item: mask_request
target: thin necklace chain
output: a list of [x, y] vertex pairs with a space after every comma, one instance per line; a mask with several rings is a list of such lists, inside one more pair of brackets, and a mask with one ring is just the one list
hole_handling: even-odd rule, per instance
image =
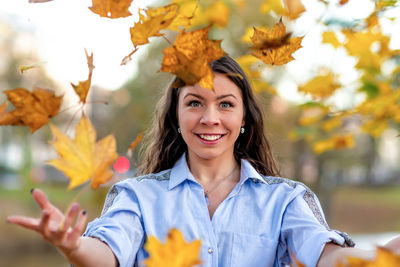
[[208, 197], [208, 195], [212, 192], [217, 188], [218, 188], [221, 183], [225, 180], [232, 176], [236, 170], [237, 170], [239, 165], [236, 165], [232, 171], [225, 177], [219, 181], [217, 185], [210, 190], [205, 190], [204, 194], [207, 199]]

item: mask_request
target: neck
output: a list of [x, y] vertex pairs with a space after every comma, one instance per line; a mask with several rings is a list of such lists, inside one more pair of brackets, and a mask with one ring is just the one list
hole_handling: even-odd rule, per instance
[[234, 158], [232, 153], [232, 157], [226, 158], [228, 157], [208, 159], [201, 158], [197, 156], [192, 153], [188, 153], [187, 159], [189, 168], [194, 177], [202, 184], [207, 184], [224, 179], [226, 177], [231, 175], [233, 176], [232, 172], [236, 172], [241, 168], [238, 168], [238, 164]]

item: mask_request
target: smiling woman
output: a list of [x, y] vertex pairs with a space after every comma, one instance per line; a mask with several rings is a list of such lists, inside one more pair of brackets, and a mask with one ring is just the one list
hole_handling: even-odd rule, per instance
[[[373, 253], [353, 248], [354, 244], [347, 234], [329, 228], [317, 198], [304, 184], [280, 177], [265, 134], [262, 115], [253, 95], [249, 82], [239, 65], [230, 57], [226, 56], [210, 63], [214, 75], [214, 90], [205, 89], [197, 85], [187, 86], [177, 78], [171, 84], [158, 104], [153, 122], [148, 133], [141, 170], [142, 176], [118, 182], [112, 187], [107, 197], [101, 217], [89, 223], [84, 236], [79, 236], [86, 218], [86, 212], [79, 212], [79, 205], [75, 204], [65, 218], [51, 203], [40, 190], [33, 190], [33, 196], [42, 209], [42, 217], [38, 219], [16, 216], [9, 217], [8, 221], [37, 231], [64, 254], [69, 261], [77, 266], [142, 266], [149, 255], [145, 249], [149, 235], [163, 241], [171, 228], [179, 229], [186, 241], [201, 240], [200, 257], [204, 267], [227, 266], [244, 267], [253, 266], [278, 267], [293, 263], [293, 256], [307, 266], [333, 266], [348, 255], [367, 258], [373, 257]], [[400, 248], [400, 237], [387, 244], [386, 248], [396, 251]], [[71, 227], [74, 218], [78, 216], [76, 225]]]

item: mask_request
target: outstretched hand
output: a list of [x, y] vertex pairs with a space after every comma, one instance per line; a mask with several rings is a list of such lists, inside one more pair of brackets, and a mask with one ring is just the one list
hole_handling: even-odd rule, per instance
[[[42, 213], [40, 218], [35, 218], [23, 216], [9, 216], [6, 220], [10, 223], [18, 225], [28, 229], [33, 230], [41, 234], [44, 239], [56, 247], [68, 257], [71, 253], [79, 247], [81, 233], [85, 225], [87, 216], [85, 211], [80, 211], [80, 207], [78, 203], [73, 204], [65, 216], [60, 210], [50, 203], [46, 195], [40, 189], [34, 189], [32, 192], [33, 199], [38, 203]], [[77, 220], [74, 226], [72, 226], [74, 219], [78, 216]]]

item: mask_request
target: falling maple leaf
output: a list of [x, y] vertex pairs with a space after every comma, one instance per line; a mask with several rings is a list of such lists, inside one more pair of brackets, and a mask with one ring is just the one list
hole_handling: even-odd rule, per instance
[[127, 17], [132, 15], [128, 10], [133, 0], [92, 0], [92, 7], [88, 7], [92, 12], [101, 16], [102, 17], [113, 18], [111, 19], [118, 18]]
[[90, 88], [91, 86], [91, 82], [93, 70], [95, 67], [93, 64], [93, 53], [89, 56], [85, 48], [86, 59], [87, 57], [87, 62], [89, 70], [88, 79], [84, 81], [79, 81], [78, 85], [74, 85], [72, 82], [71, 84], [74, 89], [76, 93], [79, 97], [81, 103], [86, 103], [86, 99]]
[[165, 29], [178, 30], [178, 26], [183, 25], [189, 25], [191, 19], [179, 13], [179, 5], [174, 3], [169, 5], [161, 7], [156, 8], [149, 8], [145, 11], [146, 15], [145, 17], [139, 10], [139, 21], [135, 23], [133, 27], [130, 28], [131, 40], [134, 46], [134, 50], [128, 55], [123, 58], [121, 65], [126, 65], [130, 61], [133, 54], [138, 50], [138, 46], [143, 45], [149, 43], [149, 38], [151, 37], [164, 36], [160, 31]]
[[112, 178], [113, 172], [109, 169], [117, 158], [116, 147], [116, 142], [113, 135], [108, 135], [96, 143], [96, 133], [94, 128], [90, 121], [86, 116], [83, 115], [76, 128], [75, 136], [74, 140], [60, 131], [57, 127], [51, 125], [51, 129], [56, 139], [50, 143], [58, 153], [60, 158], [46, 162], [64, 173], [70, 180], [69, 189], [73, 188], [91, 180], [91, 185], [93, 189], [97, 189], [100, 184], [104, 184]]
[[395, 267], [400, 266], [400, 255], [398, 255], [388, 249], [387, 248], [378, 246], [376, 249], [376, 256], [374, 259], [370, 260], [363, 259], [354, 257], [348, 257], [344, 260], [338, 262], [336, 266], [337, 267]]
[[165, 6], [154, 9], [155, 8], [149, 8], [146, 12], [147, 18], [141, 13], [139, 13], [139, 20], [134, 26], [130, 28], [131, 40], [134, 46], [142, 45], [149, 42], [148, 38], [155, 36], [161, 36], [163, 35], [159, 32], [164, 29], [167, 29], [177, 16], [178, 14], [179, 4], [172, 4]]
[[285, 16], [292, 20], [297, 19], [302, 13], [306, 11], [306, 10], [301, 1], [302, 0], [284, 0], [285, 12]]
[[269, 29], [265, 32], [254, 27], [254, 33], [251, 40], [254, 46], [250, 48], [253, 50], [252, 55], [262, 60], [264, 63], [274, 65], [282, 65], [287, 63], [293, 60], [292, 54], [301, 47], [301, 42], [303, 37], [290, 38], [291, 34], [286, 32], [286, 28], [281, 19], [272, 29]]
[[193, 85], [197, 83], [204, 88], [213, 89], [213, 83], [214, 75], [209, 65], [213, 61], [220, 58], [226, 54], [220, 47], [221, 40], [208, 40], [208, 34], [210, 27], [207, 27], [187, 33], [183, 31], [179, 34], [175, 41], [174, 45], [163, 50], [164, 56], [162, 63], [161, 71], [175, 74], [188, 85]]
[[320, 75], [315, 77], [304, 85], [302, 85], [298, 87], [298, 91], [309, 94], [315, 99], [322, 99], [331, 96], [339, 87], [340, 89], [340, 84], [336, 83], [334, 75], [330, 72], [326, 73], [328, 74]]
[[166, 242], [165, 244], [162, 244], [156, 237], [152, 236], [148, 237], [148, 239], [145, 245], [145, 248], [150, 255], [151, 256], [142, 263], [148, 267], [157, 267], [161, 266], [166, 267], [189, 267], [203, 263], [199, 258], [199, 254], [201, 246], [201, 240], [195, 240], [190, 243], [186, 243], [181, 233], [178, 229], [173, 228], [169, 231]]
[[62, 99], [62, 96], [55, 96], [54, 92], [40, 88], [34, 88], [33, 93], [23, 88], [16, 88], [16, 89], [4, 91], [7, 96], [9, 101], [17, 108], [10, 112], [3, 110], [3, 113], [0, 117], [0, 125], [21, 125], [28, 126], [32, 133], [39, 129], [49, 121], [49, 119], [58, 114]]

